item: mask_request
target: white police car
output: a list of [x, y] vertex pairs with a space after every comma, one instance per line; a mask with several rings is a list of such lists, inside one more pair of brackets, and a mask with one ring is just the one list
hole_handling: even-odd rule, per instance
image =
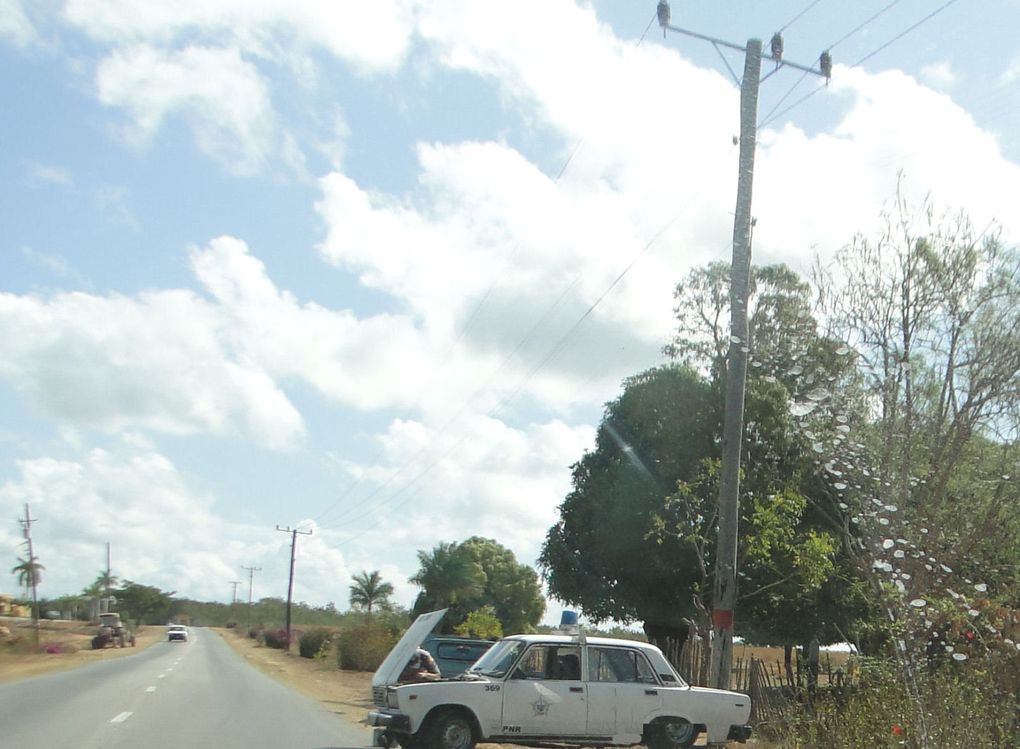
[[554, 743], [581, 746], [626, 746], [643, 743], [651, 749], [679, 749], [692, 746], [703, 732], [711, 746], [733, 740], [744, 742], [750, 735], [750, 698], [745, 694], [686, 685], [657, 647], [642, 642], [578, 635], [515, 635], [503, 638], [457, 679], [400, 685], [396, 681], [411, 655], [444, 615], [444, 610], [419, 616], [373, 676], [373, 709], [367, 722], [375, 728], [375, 745], [420, 749], [473, 749], [476, 742], [522, 744]]

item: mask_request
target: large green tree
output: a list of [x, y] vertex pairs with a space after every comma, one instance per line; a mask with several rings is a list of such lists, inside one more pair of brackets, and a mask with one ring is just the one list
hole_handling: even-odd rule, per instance
[[125, 580], [123, 587], [112, 592], [117, 600], [117, 606], [121, 614], [130, 619], [134, 620], [136, 627], [144, 622], [149, 624], [166, 622], [171, 617], [175, 604], [173, 591], [167, 592], [153, 586], [149, 586]]
[[[560, 507], [561, 521], [549, 531], [541, 560], [552, 594], [580, 606], [591, 619], [641, 620], [651, 637], [665, 632], [682, 638], [686, 619], [707, 619], [714, 561], [722, 391], [726, 370], [729, 266], [714, 264], [693, 270], [677, 287], [677, 333], [665, 352], [684, 365], [654, 369], [627, 381], [622, 396], [608, 405], [593, 451], [574, 466], [574, 488]], [[860, 597], [850, 596], [853, 606], [841, 607], [829, 587], [857, 591], [860, 581], [844, 563], [846, 550], [839, 544], [843, 530], [834, 499], [819, 478], [814, 443], [822, 429], [804, 429], [796, 414], [842, 408], [851, 412], [859, 399], [848, 349], [838, 341], [818, 334], [808, 285], [784, 265], [753, 269], [750, 320], [752, 334], [746, 403], [741, 511], [739, 627], [763, 639], [803, 641], [814, 635], [833, 640], [860, 608]]]
[[552, 595], [569, 604], [579, 606], [587, 618], [596, 623], [610, 620], [643, 622], [651, 635], [657, 627], [680, 633], [685, 619], [697, 615], [692, 596], [702, 579], [697, 545], [675, 533], [656, 534], [667, 496], [675, 490], [678, 479], [695, 477], [703, 460], [716, 456], [719, 418], [718, 395], [707, 380], [688, 368], [672, 366], [655, 369], [629, 379], [621, 396], [609, 404], [597, 434], [595, 447], [572, 467], [573, 488], [559, 508], [560, 520], [549, 530], [539, 561]]
[[422, 588], [413, 608], [413, 615], [444, 607], [450, 609], [441, 626], [448, 632], [465, 621], [471, 612], [490, 606], [506, 632], [526, 632], [532, 630], [542, 618], [545, 606], [537, 574], [531, 567], [518, 563], [513, 553], [492, 539], [472, 537], [461, 543], [443, 542], [430, 551], [418, 551], [420, 570], [409, 580]]

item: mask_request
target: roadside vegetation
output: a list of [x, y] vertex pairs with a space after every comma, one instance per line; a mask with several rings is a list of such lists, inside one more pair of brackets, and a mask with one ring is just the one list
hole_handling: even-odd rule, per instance
[[964, 216], [938, 212], [930, 202], [911, 207], [897, 198], [878, 237], [853, 237], [828, 267], [818, 267], [808, 281], [782, 265], [752, 267], [751, 341], [729, 340], [729, 264], [696, 267], [676, 288], [677, 332], [665, 350], [673, 363], [632, 376], [606, 409], [595, 444], [573, 467], [573, 484], [547, 537], [539, 564], [553, 594], [595, 621], [639, 621], [648, 637], [667, 648], [708, 637], [712, 600], [723, 390], [730, 343], [749, 349], [741, 488], [737, 633], [752, 642], [808, 652], [824, 643], [851, 642], [866, 660], [839, 686], [788, 683], [766, 686], [751, 701], [775, 708], [757, 720], [779, 747], [906, 746], [1020, 746], [1020, 724], [1015, 697], [1020, 679], [1020, 584], [1020, 444], [1020, 257], [1001, 243], [993, 225], [976, 230]]

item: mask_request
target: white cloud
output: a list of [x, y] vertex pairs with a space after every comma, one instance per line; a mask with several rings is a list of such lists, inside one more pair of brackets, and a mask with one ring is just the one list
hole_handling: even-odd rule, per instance
[[224, 37], [250, 53], [270, 56], [285, 54], [281, 50], [293, 44], [300, 48], [319, 48], [365, 71], [392, 71], [401, 64], [408, 50], [416, 13], [414, 0], [380, 0], [368, 3], [322, 2], [314, 0], [153, 0], [143, 3], [126, 0], [69, 0], [63, 14], [69, 22], [97, 39], [116, 44], [146, 42], [165, 44], [184, 38], [205, 37]]
[[[200, 600], [226, 600], [229, 581], [241, 575], [241, 565], [262, 567], [255, 581], [256, 598], [285, 592], [289, 568], [289, 537], [270, 528], [252, 527], [233, 522], [219, 515], [212, 500], [189, 487], [174, 465], [145, 441], [129, 434], [108, 449], [93, 449], [64, 459], [46, 458], [19, 461], [19, 475], [0, 487], [0, 513], [5, 517], [23, 516], [25, 502], [39, 521], [33, 528], [35, 552], [46, 569], [39, 594], [48, 597], [77, 592], [91, 583], [106, 564], [106, 543], [111, 543], [113, 573], [122, 579], [128, 579]], [[320, 536], [301, 537], [298, 546], [299, 577], [294, 598], [321, 605], [349, 575], [341, 551], [329, 548]], [[0, 544], [13, 549], [19, 541], [6, 525], [0, 532]]]
[[140, 145], [152, 138], [167, 117], [179, 112], [190, 125], [202, 150], [239, 174], [250, 174], [260, 170], [271, 160], [280, 138], [266, 85], [255, 66], [244, 60], [239, 50], [195, 47], [169, 52], [143, 44], [115, 52], [99, 64], [96, 77], [99, 100], [106, 105], [124, 108], [130, 119], [129, 138]]
[[17, 47], [21, 48], [26, 47], [38, 40], [37, 32], [25, 9], [24, 4], [19, 0], [0, 0], [0, 40], [7, 40]]
[[0, 364], [0, 374], [48, 416], [66, 422], [114, 432], [136, 426], [173, 434], [243, 434], [266, 446], [280, 448], [292, 445], [303, 436], [302, 418], [265, 373], [227, 357], [218, 336], [221, 322], [215, 309], [187, 292], [148, 292], [135, 299], [118, 296], [101, 297], [78, 293], [57, 294], [46, 300], [0, 293], [0, 341], [6, 353]]
[[28, 262], [60, 277], [69, 276], [70, 269], [66, 258], [62, 256], [39, 251], [30, 247], [21, 247], [21, 253]]
[[949, 61], [943, 61], [925, 66], [921, 70], [921, 79], [928, 85], [934, 88], [944, 90], [953, 88], [958, 81], [958, 77]]
[[61, 187], [73, 187], [75, 183], [73, 174], [68, 170], [61, 167], [37, 163], [33, 161], [27, 163], [26, 167], [29, 184], [33, 186], [50, 185]]
[[[283, 70], [308, 91], [321, 84], [329, 56], [386, 86], [409, 58], [437, 83], [449, 71], [495, 91], [504, 109], [503, 138], [473, 121], [473, 100], [455, 113], [471, 136], [444, 138], [438, 127], [422, 141], [401, 143], [417, 155], [415, 185], [407, 192], [385, 193], [343, 171], [351, 138], [372, 138], [364, 124], [374, 104], [342, 97], [308, 116], [323, 124], [334, 171], [320, 180], [321, 257], [385, 302], [385, 315], [302, 298], [281, 286], [243, 240], [225, 235], [189, 251], [197, 291], [167, 289], [135, 295], [0, 296], [0, 375], [59, 425], [154, 433], [237, 435], [263, 446], [290, 449], [307, 438], [303, 420], [286, 389], [306, 386], [341, 417], [354, 410], [373, 412], [388, 425], [381, 435], [352, 420], [379, 454], [369, 460], [343, 453], [337, 462], [356, 483], [351, 496], [314, 521], [315, 535], [299, 539], [298, 599], [346, 604], [349, 569], [381, 569], [410, 604], [415, 551], [475, 533], [496, 538], [531, 563], [570, 483], [569, 468], [593, 442], [594, 426], [569, 421], [583, 408], [587, 418], [618, 391], [619, 380], [656, 362], [673, 326], [671, 289], [691, 265], [729, 257], [736, 175], [737, 90], [725, 76], [695, 66], [652, 38], [637, 48], [614, 37], [589, 8], [564, 0], [523, 0], [494, 22], [490, 5], [462, 0], [431, 3], [153, 2], [70, 0], [64, 17], [100, 44], [96, 82], [101, 102], [124, 112], [136, 143], [158, 139], [170, 118], [183, 118], [206, 153], [238, 172], [249, 175], [281, 160], [301, 170], [302, 148], [274, 95]], [[902, 169], [909, 199], [931, 192], [938, 203], [968, 209], [978, 226], [997, 216], [1016, 235], [1012, 204], [1020, 176], [992, 138], [949, 98], [898, 72], [875, 74], [839, 67], [829, 87], [791, 114], [798, 124], [834, 112], [835, 127], [776, 125], [760, 132], [755, 191], [755, 260], [789, 263], [803, 272], [816, 250], [826, 256], [858, 231], [870, 232]], [[179, 561], [189, 579], [214, 578], [218, 598], [240, 563], [286, 568], [287, 536], [219, 522], [153, 447], [134, 443], [109, 451], [84, 452], [94, 436], [84, 428], [75, 435], [83, 447], [73, 458], [26, 461], [0, 494], [9, 504], [110, 491], [123, 498], [149, 483], [160, 500], [176, 499], [226, 538], [247, 540], [245, 548], [220, 550], [204, 537], [185, 543], [195, 554]], [[160, 575], [161, 558], [141, 552], [150, 535], [121, 537], [141, 581]], [[940, 86], [953, 84], [953, 69], [942, 63], [923, 73]], [[131, 528], [158, 527], [160, 520], [138, 507]], [[276, 574], [256, 580], [256, 594], [280, 591]]]
[[1000, 85], [1007, 85], [1016, 81], [1020, 76], [1020, 56], [1016, 56], [1011, 60], [1006, 69], [999, 77], [999, 81]]

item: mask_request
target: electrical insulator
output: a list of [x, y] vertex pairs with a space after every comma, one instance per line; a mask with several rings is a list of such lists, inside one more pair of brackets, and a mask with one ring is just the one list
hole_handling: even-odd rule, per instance
[[658, 22], [663, 29], [664, 39], [665, 37], [666, 27], [669, 25], [671, 16], [670, 6], [667, 0], [659, 0], [657, 7], [657, 12]]
[[770, 42], [771, 56], [776, 63], [778, 64], [782, 59], [784, 45], [782, 36], [779, 32], [775, 32]]
[[831, 54], [827, 51], [823, 51], [819, 57], [820, 70], [823, 76], [825, 76], [827, 82], [831, 79], [832, 71], [832, 59]]

